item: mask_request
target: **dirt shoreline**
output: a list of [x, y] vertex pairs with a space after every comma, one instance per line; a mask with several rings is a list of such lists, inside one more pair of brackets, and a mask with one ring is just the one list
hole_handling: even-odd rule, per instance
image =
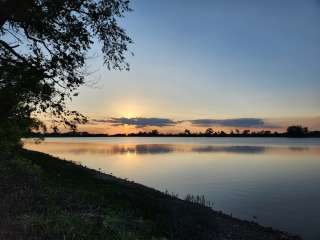
[[262, 226], [256, 223], [235, 218], [202, 205], [179, 199], [151, 188], [106, 174], [38, 152], [22, 150], [14, 156], [0, 161], [0, 193], [3, 197], [0, 201], [0, 239], [155, 239], [207, 240], [205, 239], [232, 240], [300, 240], [302, 238], [270, 228]]

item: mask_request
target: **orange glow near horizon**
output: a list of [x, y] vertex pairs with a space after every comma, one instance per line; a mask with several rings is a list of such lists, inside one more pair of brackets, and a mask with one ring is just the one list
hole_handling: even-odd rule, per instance
[[[295, 125], [300, 125], [308, 127], [311, 131], [320, 129], [320, 117], [307, 117], [305, 118], [268, 118], [262, 120], [266, 123], [266, 127], [255, 128], [253, 127], [236, 127], [238, 126], [229, 127], [216, 125], [210, 126], [200, 126], [192, 125], [189, 121], [185, 121], [179, 122], [180, 119], [172, 119], [173, 123], [172, 125], [164, 126], [151, 126], [140, 127], [133, 125], [129, 124], [117, 125], [112, 123], [104, 122], [90, 122], [86, 124], [82, 125], [78, 125], [77, 131], [82, 132], [97, 133], [114, 135], [112, 134], [126, 134], [142, 132], [147, 132], [151, 131], [155, 129], [164, 134], [172, 134], [184, 132], [185, 129], [187, 129], [194, 133], [204, 132], [208, 127], [212, 128], [215, 132], [222, 131], [229, 133], [237, 129], [241, 132], [247, 129], [251, 131], [256, 131], [269, 130], [273, 132], [284, 132], [288, 126]], [[139, 111], [124, 111], [120, 118], [139, 118], [136, 113]], [[50, 122], [47, 118], [47, 120], [43, 120], [48, 126], [48, 130], [50, 133]], [[61, 127], [61, 132], [69, 131], [69, 129], [65, 129]], [[279, 126], [276, 128], [267, 127], [267, 126]], [[90, 119], [97, 119], [91, 116]], [[177, 124], [173, 122], [178, 121]], [[103, 119], [109, 119], [108, 117]]]
[[[188, 123], [181, 123], [183, 124], [178, 124], [174, 126], [170, 126], [160, 127], [154, 126], [142, 127], [140, 128], [133, 125], [129, 125], [127, 124], [119, 126], [113, 126], [109, 124], [92, 124], [80, 125], [78, 128], [79, 131], [86, 131], [92, 133], [97, 133], [118, 134], [124, 134], [137, 133], [141, 131], [145, 131], [148, 132], [156, 128], [160, 133], [177, 133], [184, 132], [185, 129], [189, 129], [191, 132], [196, 133], [203, 132], [211, 126], [206, 127], [194, 126]], [[294, 124], [290, 122], [283, 122], [279, 128], [261, 128], [239, 127], [232, 127], [214, 126], [210, 127], [216, 132], [219, 131], [223, 131], [229, 133], [237, 129], [241, 132], [246, 129], [248, 129], [251, 131], [256, 131], [269, 130], [273, 132], [276, 131], [280, 132], [284, 132], [288, 126]], [[306, 121], [305, 123], [300, 123], [304, 126], [308, 126], [310, 130], [315, 130], [320, 129], [320, 121], [311, 123], [310, 121]]]

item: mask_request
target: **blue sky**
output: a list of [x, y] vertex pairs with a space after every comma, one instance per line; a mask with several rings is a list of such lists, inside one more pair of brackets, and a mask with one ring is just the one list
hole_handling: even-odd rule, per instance
[[[87, 76], [87, 80], [98, 81], [95, 87], [82, 87], [79, 97], [70, 105], [94, 118], [127, 117], [142, 117], [169, 118], [177, 120], [194, 119], [208, 119], [251, 118], [276, 119], [312, 118], [320, 116], [320, 66], [320, 1], [314, 0], [240, 0], [214, 0], [208, 1], [174, 0], [131, 0], [133, 11], [120, 21], [134, 41], [130, 48], [135, 56], [127, 57], [132, 69], [128, 72], [110, 72], [102, 66], [101, 58], [96, 57], [88, 62], [88, 68], [96, 73]], [[100, 54], [95, 47], [91, 54]]]

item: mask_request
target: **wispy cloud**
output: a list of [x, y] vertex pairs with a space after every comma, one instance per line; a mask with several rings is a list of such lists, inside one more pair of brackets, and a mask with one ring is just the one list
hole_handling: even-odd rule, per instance
[[108, 123], [114, 126], [130, 125], [135, 127], [140, 128], [151, 126], [157, 127], [174, 126], [178, 123], [177, 122], [171, 119], [167, 118], [145, 118], [141, 117], [133, 118], [129, 118], [121, 117], [123, 118], [119, 118], [99, 119], [94, 119], [90, 122], [97, 123]]

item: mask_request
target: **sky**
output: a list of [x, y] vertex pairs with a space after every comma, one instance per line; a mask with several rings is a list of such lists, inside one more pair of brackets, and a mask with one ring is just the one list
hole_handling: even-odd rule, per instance
[[86, 78], [87, 84], [80, 89], [80, 95], [70, 103], [70, 107], [87, 115], [91, 119], [88, 125], [79, 128], [92, 132], [116, 133], [121, 132], [127, 133], [158, 128], [161, 132], [171, 132], [182, 131], [186, 128], [197, 131], [210, 127], [224, 130], [237, 129], [271, 129], [282, 130], [287, 126], [293, 124], [301, 124], [313, 129], [320, 129], [320, 13], [320, 1], [316, 0], [204, 0], [200, 1], [188, 0], [131, 0], [132, 12], [128, 13], [120, 22], [134, 42], [130, 47], [135, 56], [128, 55], [127, 61], [130, 63], [131, 71], [109, 71], [103, 65], [98, 43], [90, 53], [90, 59], [87, 63], [90, 73]]

